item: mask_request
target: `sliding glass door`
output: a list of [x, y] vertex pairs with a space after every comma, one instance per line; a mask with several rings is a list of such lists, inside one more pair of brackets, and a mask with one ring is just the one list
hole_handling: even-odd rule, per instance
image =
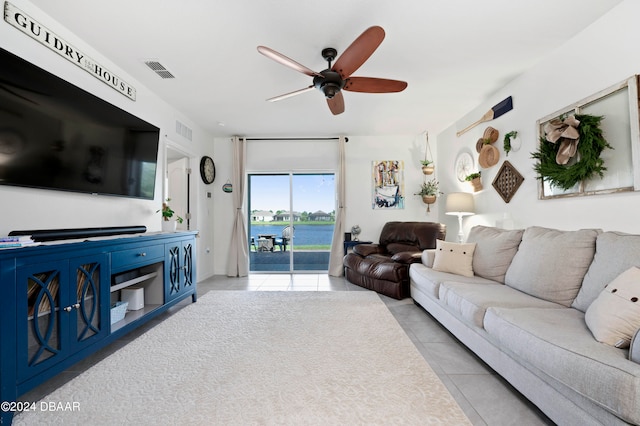
[[335, 181], [333, 173], [289, 173], [287, 174], [250, 174], [248, 179], [249, 209], [248, 227], [250, 260], [250, 272], [327, 271], [335, 218]]

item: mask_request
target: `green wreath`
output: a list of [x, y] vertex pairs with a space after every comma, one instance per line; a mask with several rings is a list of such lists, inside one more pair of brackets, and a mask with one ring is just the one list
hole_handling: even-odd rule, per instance
[[602, 178], [605, 170], [604, 161], [600, 156], [605, 148], [614, 149], [604, 138], [600, 127], [600, 122], [605, 117], [588, 115], [574, 115], [580, 123], [578, 129], [580, 140], [577, 149], [579, 161], [569, 165], [559, 165], [556, 161], [556, 157], [560, 144], [549, 143], [544, 136], [540, 137], [540, 143], [538, 151], [532, 154], [532, 158], [537, 159], [538, 163], [534, 164], [534, 169], [538, 174], [538, 179], [545, 180], [554, 186], [567, 190], [581, 181], [590, 179], [597, 174]]

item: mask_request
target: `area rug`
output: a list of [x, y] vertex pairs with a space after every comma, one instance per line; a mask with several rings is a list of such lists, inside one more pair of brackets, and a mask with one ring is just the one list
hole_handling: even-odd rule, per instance
[[379, 297], [373, 292], [275, 292], [211, 291], [61, 387], [35, 405], [71, 409], [28, 412], [15, 416], [14, 424], [169, 425], [347, 425], [362, 424], [469, 425], [469, 421], [443, 384], [427, 364]]

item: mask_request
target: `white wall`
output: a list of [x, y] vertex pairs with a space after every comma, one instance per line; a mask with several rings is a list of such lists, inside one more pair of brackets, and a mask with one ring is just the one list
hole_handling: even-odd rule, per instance
[[[358, 224], [362, 230], [359, 239], [377, 242], [382, 228], [385, 223], [391, 221], [439, 221], [438, 205], [443, 203], [441, 199], [431, 206], [431, 213], [426, 213], [427, 207], [422, 201], [421, 197], [413, 194], [419, 191], [424, 176], [421, 170], [420, 160], [424, 159], [425, 143], [424, 135], [396, 135], [394, 136], [349, 136], [349, 141], [346, 145], [346, 206], [345, 231], [349, 232], [352, 226]], [[400, 160], [404, 162], [405, 209], [372, 209], [372, 162], [381, 160]], [[439, 179], [443, 171], [436, 162], [435, 174], [426, 177]], [[434, 143], [430, 140], [432, 155], [437, 156]]]
[[[506, 86], [437, 137], [438, 162], [452, 170], [456, 155], [463, 148], [468, 148], [475, 154], [475, 143], [489, 124], [500, 131], [499, 141], [495, 145], [501, 152], [500, 162], [494, 167], [482, 170], [484, 190], [475, 195], [477, 215], [465, 219], [465, 230], [476, 223], [495, 226], [505, 213], [511, 214], [517, 228], [537, 225], [570, 230], [584, 228], [599, 228], [640, 234], [640, 225], [637, 214], [640, 209], [640, 193], [625, 193], [546, 200], [537, 200], [538, 182], [533, 168], [534, 162], [530, 154], [537, 150], [536, 120], [578, 101], [640, 72], [640, 57], [637, 53], [640, 34], [637, 18], [640, 14], [640, 2], [627, 0], [546, 58], [532, 69]], [[510, 202], [506, 204], [491, 185], [505, 156], [502, 146], [503, 134], [516, 129], [522, 140], [522, 148], [517, 152], [511, 152], [507, 158], [524, 177], [525, 181]], [[478, 119], [493, 106], [509, 95], [513, 96], [514, 109], [496, 120], [481, 125], [458, 138], [455, 133]], [[471, 192], [470, 184], [458, 182], [451, 174], [440, 173], [445, 192], [462, 191]], [[449, 226], [448, 239], [454, 241], [457, 230], [457, 219], [442, 214], [443, 222]], [[444, 203], [438, 203], [443, 214]]]
[[[68, 31], [59, 23], [26, 0], [12, 0], [14, 5], [134, 86], [138, 92], [135, 103], [109, 87], [86, 72], [3, 21], [0, 25], [0, 47], [13, 53], [95, 95], [149, 122], [160, 128], [159, 166], [156, 178], [155, 196], [153, 201], [25, 188], [0, 186], [0, 235], [5, 235], [12, 230], [123, 226], [145, 225], [149, 231], [159, 231], [161, 226], [160, 216], [156, 211], [161, 207], [164, 170], [165, 145], [169, 139], [174, 145], [180, 145], [195, 158], [193, 181], [198, 195], [194, 201], [194, 229], [200, 229], [201, 235], [198, 245], [210, 247], [213, 243], [212, 228], [207, 221], [211, 202], [204, 198], [205, 188], [198, 175], [198, 157], [213, 151], [213, 139], [203, 130], [120, 69], [106, 58]], [[198, 253], [198, 278], [210, 276], [213, 271], [212, 255], [201, 249]], [[175, 132], [176, 119], [193, 128], [193, 141], [189, 141]]]
[[[348, 232], [353, 225], [359, 224], [362, 230], [360, 239], [377, 241], [383, 225], [389, 221], [439, 221], [437, 206], [441, 201], [432, 206], [431, 213], [426, 214], [426, 205], [422, 203], [421, 197], [413, 195], [417, 191], [423, 181], [420, 160], [424, 159], [425, 139], [423, 135], [372, 136], [348, 136], [349, 141], [346, 145], [346, 206], [345, 231]], [[214, 257], [216, 261], [215, 274], [226, 274], [226, 264], [233, 220], [233, 210], [231, 194], [222, 192], [221, 185], [231, 178], [232, 168], [232, 144], [229, 138], [215, 139], [215, 153], [218, 160], [218, 175], [214, 190], [214, 207], [215, 241]], [[404, 175], [406, 199], [404, 209], [372, 210], [372, 164], [373, 160], [400, 160], [404, 162]], [[309, 158], [318, 154], [314, 143], [300, 142], [305, 149]], [[270, 141], [260, 141], [261, 148], [269, 147]], [[432, 155], [437, 156], [435, 144], [431, 141]], [[429, 176], [438, 177], [440, 168], [436, 164], [436, 174]]]

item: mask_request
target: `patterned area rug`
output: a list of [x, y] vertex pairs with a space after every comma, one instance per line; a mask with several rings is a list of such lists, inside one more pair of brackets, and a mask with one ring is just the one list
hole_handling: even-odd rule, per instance
[[14, 424], [112, 425], [116, 424], [229, 425], [292, 425], [365, 424], [466, 425], [470, 423], [440, 380], [427, 364], [378, 296], [370, 292], [275, 292], [211, 291], [66, 384], [45, 398], [43, 402], [76, 406], [78, 410], [23, 413], [15, 417]]

